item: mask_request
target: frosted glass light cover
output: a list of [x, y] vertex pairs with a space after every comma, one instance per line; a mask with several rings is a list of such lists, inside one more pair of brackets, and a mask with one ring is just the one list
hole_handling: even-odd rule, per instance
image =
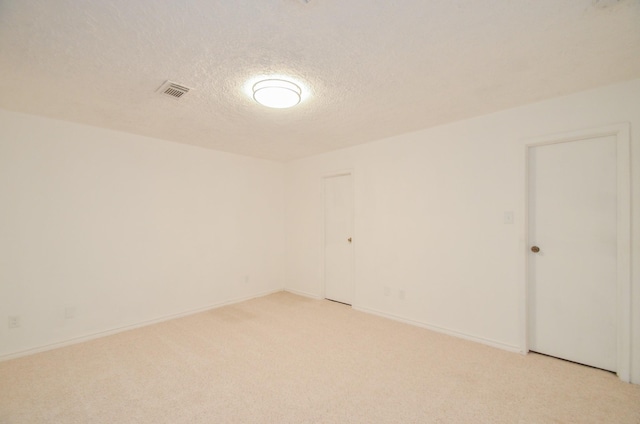
[[297, 105], [301, 99], [301, 91], [300, 87], [293, 83], [288, 81], [276, 79], [268, 79], [256, 83], [253, 87], [253, 97], [258, 103], [271, 108], [288, 108]]

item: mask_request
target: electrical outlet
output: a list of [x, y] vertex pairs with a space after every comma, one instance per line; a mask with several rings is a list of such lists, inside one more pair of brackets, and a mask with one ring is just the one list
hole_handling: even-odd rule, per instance
[[399, 290], [398, 292], [398, 296], [399, 300], [404, 300], [405, 298], [405, 291], [403, 290]]
[[21, 324], [20, 317], [21, 316], [9, 316], [8, 319], [8, 326], [10, 329], [13, 328], [19, 328]]
[[249, 280], [249, 275], [245, 275], [244, 278], [244, 283], [247, 284], [248, 284], [250, 279]]
[[65, 310], [65, 317], [66, 319], [70, 319], [75, 318], [76, 312], [76, 311], [75, 307], [66, 307]]

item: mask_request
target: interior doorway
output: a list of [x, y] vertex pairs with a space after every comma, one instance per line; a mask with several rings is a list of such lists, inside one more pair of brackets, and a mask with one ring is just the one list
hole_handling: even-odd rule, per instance
[[324, 177], [323, 182], [324, 212], [324, 298], [351, 305], [354, 297], [353, 270], [353, 193], [352, 176], [350, 173]]
[[529, 145], [527, 149], [528, 184], [528, 349], [534, 351], [591, 366], [617, 372], [621, 379], [628, 381], [630, 353], [630, 297], [629, 254], [630, 228], [628, 156], [628, 132], [623, 132], [624, 126], [594, 131], [589, 131], [550, 139]]

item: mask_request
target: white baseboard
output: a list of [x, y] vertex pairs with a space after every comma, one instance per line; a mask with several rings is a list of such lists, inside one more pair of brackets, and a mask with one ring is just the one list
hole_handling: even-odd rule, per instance
[[475, 336], [453, 330], [406, 318], [380, 311], [371, 308], [356, 306], [354, 304], [353, 309], [363, 312], [368, 313], [390, 319], [423, 328], [440, 333], [490, 346], [504, 350], [517, 353], [522, 353], [522, 349], [518, 346], [509, 344], [485, 338]]
[[318, 300], [322, 300], [322, 297], [315, 294], [310, 293], [293, 289], [287, 288], [285, 288], [284, 291], [287, 292], [298, 295]]
[[42, 352], [80, 343], [99, 338], [151, 325], [158, 323], [191, 315], [229, 305], [230, 305], [284, 291], [280, 289], [271, 290], [248, 296], [236, 298], [187, 311], [168, 315], [153, 319], [144, 321], [138, 323], [115, 328], [68, 339], [63, 341], [40, 346], [24, 350], [3, 355], [0, 355], [0, 362]]

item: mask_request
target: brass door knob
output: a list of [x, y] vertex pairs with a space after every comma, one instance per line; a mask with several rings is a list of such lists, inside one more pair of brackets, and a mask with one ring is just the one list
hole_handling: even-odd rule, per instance
[[541, 250], [540, 249], [538, 246], [532, 246], [531, 249], [532, 252], [537, 253]]
[[346, 240], [350, 243], [352, 243], [352, 237], [350, 237]]

